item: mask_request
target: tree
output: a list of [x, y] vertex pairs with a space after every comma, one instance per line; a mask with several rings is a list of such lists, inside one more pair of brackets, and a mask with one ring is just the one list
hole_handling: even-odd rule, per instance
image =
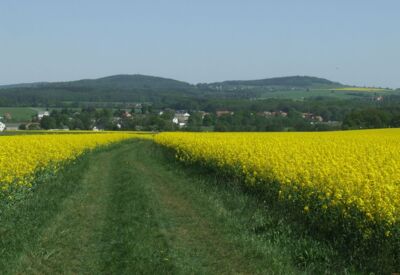
[[215, 121], [213, 117], [209, 114], [206, 114], [203, 119], [203, 126], [210, 126], [214, 125]]
[[201, 113], [197, 112], [193, 112], [189, 118], [188, 120], [187, 129], [190, 131], [200, 131], [202, 124], [202, 117]]
[[56, 122], [55, 118], [54, 118], [50, 116], [46, 116], [42, 118], [40, 122], [40, 127], [43, 129], [49, 130], [50, 129], [55, 129], [57, 125], [56, 126]]
[[400, 127], [400, 114], [398, 114], [394, 116], [393, 117], [391, 121], [391, 126], [396, 127]]
[[391, 121], [391, 115], [386, 110], [371, 108], [367, 108], [369, 109], [354, 110], [347, 115], [346, 116], [343, 121], [343, 129], [349, 129], [370, 128], [384, 128], [390, 126]]
[[83, 123], [79, 118], [75, 118], [74, 120], [73, 127], [71, 127], [75, 130], [84, 130], [85, 128], [84, 124]]

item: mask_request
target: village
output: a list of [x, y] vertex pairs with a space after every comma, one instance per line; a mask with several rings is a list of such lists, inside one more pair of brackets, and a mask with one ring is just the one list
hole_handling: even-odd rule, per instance
[[243, 127], [254, 131], [279, 130], [289, 127], [295, 122], [303, 127], [309, 127], [315, 125], [331, 125], [339, 126], [338, 122], [324, 121], [323, 116], [307, 112], [298, 112], [278, 110], [274, 111], [251, 112], [247, 111], [235, 111], [223, 109], [213, 111], [213, 112], [185, 110], [175, 110], [171, 108], [167, 108], [160, 110], [154, 110], [149, 106], [136, 103], [132, 109], [97, 109], [93, 107], [83, 108], [79, 110], [75, 109], [51, 109], [39, 111], [28, 121], [15, 122], [11, 113], [0, 114], [0, 132], [7, 130], [9, 131], [24, 130], [91, 130], [95, 131], [110, 130], [122, 130], [175, 131], [184, 130], [207, 131], [241, 131]]

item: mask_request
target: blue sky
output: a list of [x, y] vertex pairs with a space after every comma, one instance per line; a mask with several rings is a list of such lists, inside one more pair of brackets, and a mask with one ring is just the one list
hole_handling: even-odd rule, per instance
[[193, 83], [219, 81], [233, 79], [252, 79], [291, 75], [309, 75], [323, 77], [348, 84], [390, 87], [400, 87], [400, 1], [396, 0], [278, 0], [273, 1], [203, 0], [126, 1], [120, 0], [67, 0], [1, 0], [0, 5], [0, 84], [40, 81], [56, 81], [98, 77], [123, 73], [130, 74], [139, 73], [173, 78]]

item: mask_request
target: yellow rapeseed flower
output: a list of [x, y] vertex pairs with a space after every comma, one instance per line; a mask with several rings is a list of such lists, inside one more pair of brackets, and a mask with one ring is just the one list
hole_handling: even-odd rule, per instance
[[64, 134], [5, 136], [0, 137], [0, 186], [2, 190], [7, 190], [11, 184], [15, 184], [30, 187], [35, 173], [36, 172], [45, 169], [51, 164], [54, 171], [58, 170], [60, 165], [65, 161], [72, 160], [86, 151], [94, 148], [100, 145], [104, 145], [135, 137], [146, 138], [145, 134], [137, 135], [131, 133], [115, 132], [116, 133], [106, 132], [108, 133], [90, 134], [86, 133], [82, 134]]
[[400, 223], [400, 129], [327, 132], [265, 133], [163, 133], [155, 136], [156, 142], [175, 150], [178, 159], [185, 162], [205, 166], [213, 166], [216, 171], [224, 171], [244, 179], [248, 185], [266, 185], [265, 191], [272, 184], [279, 184], [277, 198], [304, 207], [303, 211], [307, 213], [311, 209], [327, 215], [334, 213], [342, 218], [351, 219], [369, 236], [370, 232], [363, 228], [372, 223], [390, 227]]

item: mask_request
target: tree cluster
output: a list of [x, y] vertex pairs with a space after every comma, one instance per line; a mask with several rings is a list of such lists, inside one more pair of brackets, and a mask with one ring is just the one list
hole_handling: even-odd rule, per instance
[[343, 129], [364, 129], [379, 128], [396, 127], [400, 127], [400, 108], [367, 108], [365, 109], [357, 109], [352, 111], [344, 118], [343, 123]]

